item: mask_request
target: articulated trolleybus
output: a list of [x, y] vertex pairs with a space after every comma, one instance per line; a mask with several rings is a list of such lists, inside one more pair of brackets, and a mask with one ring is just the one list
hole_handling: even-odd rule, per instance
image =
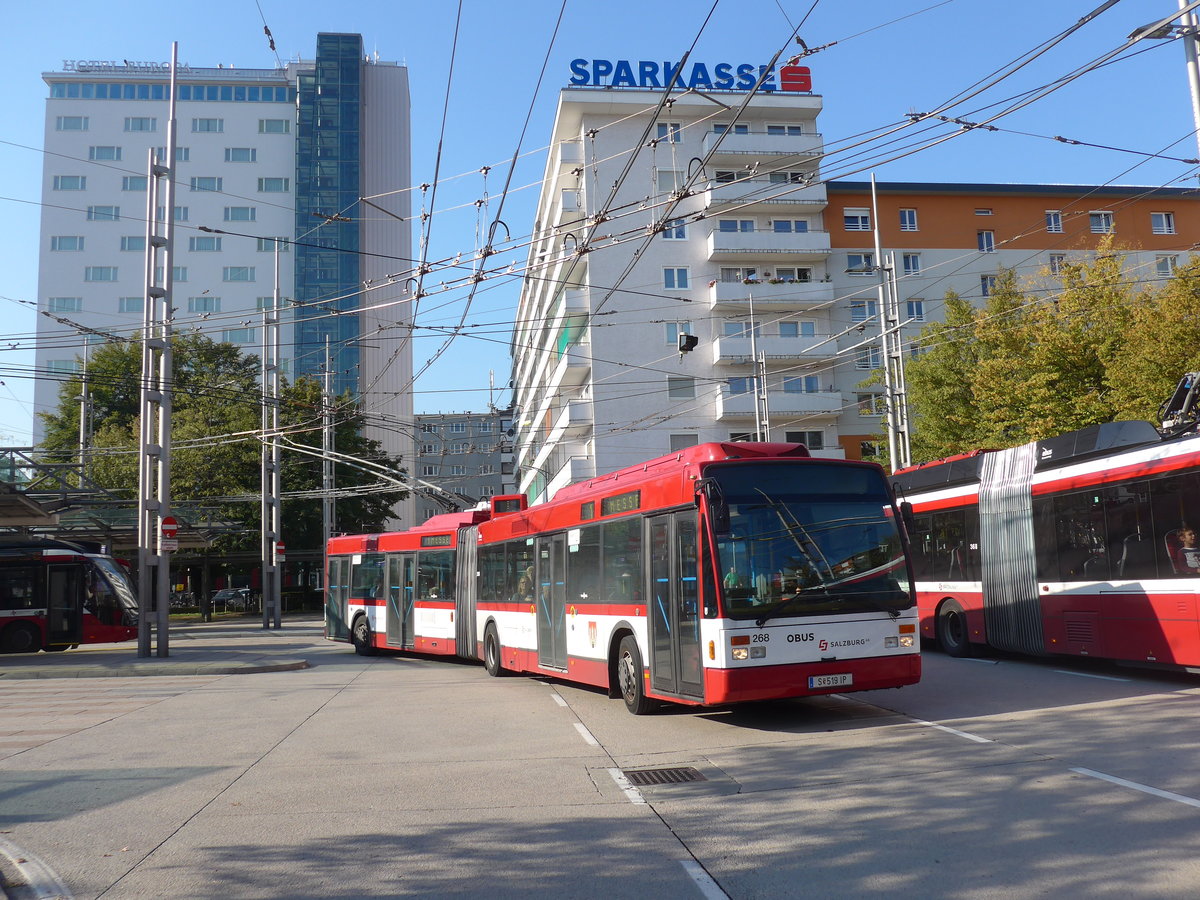
[[362, 654], [388, 649], [480, 659], [491, 676], [507, 671], [542, 674], [605, 688], [637, 715], [664, 701], [705, 705], [903, 686], [920, 680], [915, 604], [900, 518], [882, 470], [875, 464], [812, 458], [800, 444], [707, 443], [565, 488], [550, 502], [526, 508], [524, 496], [493, 497], [489, 509], [440, 515], [407, 532], [333, 537], [327, 547], [326, 637], [351, 641]]
[[138, 606], [127, 572], [111, 557], [98, 552], [91, 545], [59, 540], [23, 540], [6, 536], [0, 539], [0, 653], [61, 651], [82, 643], [123, 641], [136, 637]]
[[[1200, 667], [1200, 440], [1194, 421], [1178, 423], [1167, 422], [1162, 431], [1145, 421], [1112, 422], [1000, 451], [978, 451], [901, 470], [893, 478], [901, 499], [912, 502], [915, 516], [911, 537], [922, 636], [937, 639], [948, 654], [963, 657], [985, 646], [1037, 655], [1064, 654], [1165, 666]], [[1200, 375], [1180, 385], [1195, 394]]]

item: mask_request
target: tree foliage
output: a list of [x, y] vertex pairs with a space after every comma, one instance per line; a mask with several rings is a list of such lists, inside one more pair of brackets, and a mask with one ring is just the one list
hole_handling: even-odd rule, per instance
[[[261, 405], [257, 357], [242, 355], [238, 347], [194, 333], [174, 337], [171, 492], [174, 503], [201, 503], [226, 520], [241, 524], [238, 533], [218, 538], [218, 549], [251, 549], [258, 546], [261, 517]], [[88, 361], [86, 377], [93, 412], [87, 475], [95, 482], [128, 501], [137, 499], [141, 345], [130, 342], [107, 344], [95, 350]], [[289, 442], [321, 451], [321, 388], [313, 379], [301, 378], [281, 389], [281, 425], [286, 434], [282, 459], [282, 492], [315, 491], [321, 487], [320, 459], [288, 450]], [[42, 447], [52, 458], [75, 459], [78, 453], [79, 407], [84, 378], [79, 374], [61, 384], [57, 410], [42, 414], [46, 435]], [[361, 436], [363, 418], [348, 395], [336, 402], [335, 447], [338, 453], [371, 461], [402, 474], [398, 460], [386, 457], [379, 442]], [[338, 500], [338, 518], [344, 530], [380, 531], [406, 492], [393, 488]], [[283, 503], [283, 539], [294, 550], [321, 547], [321, 502], [316, 496]], [[344, 492], [380, 483], [377, 475], [341, 462], [335, 468], [335, 488]]]
[[1003, 273], [983, 308], [977, 308], [953, 294], [947, 295], [945, 321], [925, 326], [918, 340], [924, 352], [905, 368], [913, 423], [913, 460], [919, 462], [979, 448], [1010, 446], [1117, 419], [1152, 419], [1183, 373], [1200, 369], [1200, 263], [1191, 263], [1157, 289], [1142, 289], [1126, 269], [1124, 257], [1106, 246], [1093, 260], [1065, 264], [1054, 278], [1020, 284], [1012, 273]]

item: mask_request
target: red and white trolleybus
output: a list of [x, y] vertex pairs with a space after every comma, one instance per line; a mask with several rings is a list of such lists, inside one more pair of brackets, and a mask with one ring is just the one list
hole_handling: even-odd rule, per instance
[[124, 641], [137, 636], [138, 604], [128, 575], [118, 562], [89, 545], [61, 540], [24, 540], [8, 537], [0, 538], [0, 653], [64, 650], [81, 643]]
[[527, 508], [523, 496], [493, 498], [488, 509], [440, 515], [406, 532], [334, 537], [327, 547], [326, 637], [353, 642], [360, 654], [388, 648], [481, 659], [490, 675], [510, 671], [542, 674], [606, 688], [637, 714], [663, 700], [699, 706], [915, 684], [920, 675], [915, 609], [900, 519], [883, 471], [875, 464], [813, 458], [796, 444], [708, 443], [564, 488], [550, 502]]
[[892, 476], [901, 500], [911, 501], [916, 519], [911, 536], [922, 636], [938, 639], [946, 653], [962, 657], [983, 646], [1033, 654], [1064, 654], [1185, 667], [1200, 667], [1200, 552], [1196, 539], [1200, 521], [1200, 438], [1195, 432], [1165, 436], [1149, 422], [1125, 421], [1103, 424], [1001, 451], [978, 451], [909, 468]]

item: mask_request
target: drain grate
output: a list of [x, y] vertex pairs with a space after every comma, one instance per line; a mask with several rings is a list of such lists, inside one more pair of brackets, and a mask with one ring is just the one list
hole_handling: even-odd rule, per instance
[[635, 786], [643, 786], [706, 781], [705, 776], [696, 769], [691, 767], [647, 769], [637, 770], [622, 770], [625, 777]]

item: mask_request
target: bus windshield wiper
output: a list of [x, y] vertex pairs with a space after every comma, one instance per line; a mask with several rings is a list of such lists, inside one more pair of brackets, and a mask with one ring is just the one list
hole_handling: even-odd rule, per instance
[[834, 597], [826, 586], [822, 585], [817, 587], [803, 588], [790, 596], [782, 598], [772, 607], [761, 615], [756, 621], [756, 625], [761, 628], [767, 621], [781, 613], [786, 607], [802, 597], [818, 593], [826, 602]]

